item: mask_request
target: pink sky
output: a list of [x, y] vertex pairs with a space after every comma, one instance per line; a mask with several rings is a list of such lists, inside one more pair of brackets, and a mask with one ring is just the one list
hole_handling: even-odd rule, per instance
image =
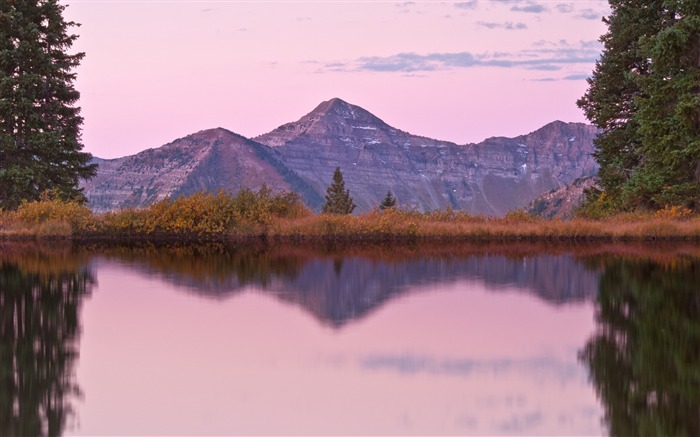
[[302, 117], [322, 101], [338, 97], [369, 110], [393, 126], [412, 133], [460, 143], [477, 142], [491, 136], [514, 136], [532, 131], [553, 120], [586, 121], [574, 103], [586, 89], [585, 77], [591, 72], [601, 49], [597, 39], [606, 29], [600, 18], [609, 11], [606, 0], [559, 1], [499, 0], [474, 0], [459, 2], [408, 2], [326, 1], [312, 2], [64, 0], [66, 18], [82, 24], [75, 48], [87, 53], [77, 72], [84, 122], [83, 139], [85, 150], [103, 158], [119, 157], [158, 146], [202, 129], [223, 127], [250, 138]]

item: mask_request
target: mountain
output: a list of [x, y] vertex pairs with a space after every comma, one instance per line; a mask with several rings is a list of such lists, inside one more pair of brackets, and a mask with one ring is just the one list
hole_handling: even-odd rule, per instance
[[592, 175], [597, 171], [597, 166], [591, 155], [597, 128], [583, 124], [554, 122], [530, 134], [512, 138], [490, 138], [479, 144], [460, 145], [418, 136], [393, 128], [367, 111], [336, 98], [322, 103], [310, 113], [294, 123], [289, 123], [253, 139], [279, 151], [286, 165], [321, 193], [325, 192], [334, 168], [339, 167], [343, 170], [344, 180], [360, 211], [366, 211], [378, 205], [389, 188], [401, 204], [423, 210], [449, 207], [490, 215], [502, 215], [510, 210], [524, 207], [539, 194], [569, 183], [578, 177]]
[[530, 203], [526, 209], [528, 213], [545, 218], [571, 219], [574, 215], [575, 211], [583, 204], [586, 195], [585, 190], [595, 186], [595, 178], [591, 176], [587, 177], [579, 178], [568, 184], [541, 195], [536, 198]]
[[242, 187], [257, 188], [263, 181], [275, 189], [290, 189], [300, 193], [307, 204], [318, 211], [335, 167], [341, 167], [346, 185], [361, 213], [378, 206], [388, 189], [395, 194], [400, 205], [426, 210], [449, 207], [466, 210], [474, 214], [501, 215], [511, 210], [527, 206], [536, 196], [564, 185], [580, 177], [594, 175], [598, 168], [591, 156], [596, 129], [585, 124], [553, 122], [534, 132], [514, 138], [495, 137], [476, 144], [460, 145], [410, 134], [390, 126], [366, 110], [336, 98], [322, 103], [311, 112], [295, 122], [285, 124], [270, 132], [250, 140], [223, 129], [199, 132], [164, 146], [129, 157], [102, 162], [96, 178], [85, 184], [85, 193], [94, 211], [103, 211], [128, 206], [143, 206], [162, 197], [190, 193], [199, 189], [212, 190], [226, 188], [235, 191]]
[[[96, 177], [84, 183], [84, 191], [93, 211], [104, 212], [129, 207], [143, 207], [169, 196], [187, 195], [201, 190], [216, 191], [223, 189], [235, 191], [242, 187], [258, 188], [264, 183], [279, 190], [310, 191], [309, 187], [298, 177], [284, 168], [275, 152], [267, 147], [224, 129], [218, 128], [198, 132], [155, 149], [149, 149], [132, 156], [109, 160], [95, 159], [99, 166]], [[311, 200], [321, 201], [313, 197], [313, 190]]]

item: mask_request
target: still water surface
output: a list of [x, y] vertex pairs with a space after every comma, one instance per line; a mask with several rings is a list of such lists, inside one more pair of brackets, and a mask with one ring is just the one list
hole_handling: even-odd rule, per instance
[[565, 435], [700, 434], [700, 247], [592, 246], [580, 248], [488, 245], [319, 247], [84, 247], [53, 245], [5, 244], [0, 253], [0, 435], [215, 435], [224, 434], [441, 435], [490, 434]]

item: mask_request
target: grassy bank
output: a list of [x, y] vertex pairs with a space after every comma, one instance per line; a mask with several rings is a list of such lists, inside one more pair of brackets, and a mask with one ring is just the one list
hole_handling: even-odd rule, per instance
[[45, 200], [23, 204], [17, 211], [0, 213], [0, 236], [6, 239], [55, 239], [144, 240], [235, 241], [257, 239], [290, 240], [380, 241], [429, 240], [501, 241], [523, 240], [564, 241], [596, 240], [617, 241], [662, 240], [681, 240], [700, 241], [700, 217], [691, 215], [688, 211], [671, 208], [653, 213], [620, 215], [597, 219], [578, 218], [568, 221], [538, 219], [518, 210], [503, 217], [474, 216], [461, 211], [441, 210], [426, 213], [400, 209], [376, 210], [360, 215], [312, 214], [293, 193], [274, 193], [264, 188], [258, 191], [243, 190], [234, 196], [226, 193], [210, 194], [201, 193], [186, 197], [158, 202], [145, 209], [128, 209], [112, 213], [94, 214], [84, 205], [56, 200]]

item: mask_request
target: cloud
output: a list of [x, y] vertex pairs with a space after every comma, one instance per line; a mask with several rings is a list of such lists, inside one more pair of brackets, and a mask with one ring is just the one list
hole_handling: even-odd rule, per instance
[[514, 30], [518, 30], [527, 29], [527, 24], [520, 22], [515, 23], [511, 22], [500, 23], [479, 21], [479, 22], [475, 23], [480, 26], [485, 27], [489, 29], [497, 29]]
[[[516, 52], [492, 52], [476, 53], [467, 51], [459, 52], [440, 52], [426, 53], [404, 52], [386, 56], [366, 56], [350, 60], [335, 60], [331, 62], [317, 62], [321, 66], [318, 72], [325, 70], [330, 71], [356, 72], [361, 71], [373, 72], [416, 73], [467, 68], [492, 67], [501, 68], [517, 68], [529, 70], [549, 71], [568, 70], [575, 66], [577, 71], [567, 71], [568, 74], [588, 70], [599, 59], [602, 46], [597, 40], [589, 41], [569, 42], [565, 40], [553, 41], [540, 40], [527, 49]], [[492, 29], [519, 29], [519, 23], [502, 23], [480, 22], [476, 24]]]
[[406, 1], [404, 2], [396, 3], [395, 6], [400, 9], [401, 14], [402, 13], [409, 13], [416, 5], [416, 3], [412, 1]]
[[354, 70], [358, 71], [391, 72], [422, 72], [459, 68], [488, 67], [513, 68], [520, 68], [551, 71], [560, 69], [563, 65], [592, 64], [598, 59], [599, 50], [591, 48], [559, 46], [555, 47], [545, 47], [521, 51], [517, 53], [479, 54], [468, 52], [419, 54], [411, 52], [407, 52], [389, 56], [376, 56], [362, 57], [356, 60]]
[[532, 70], [547, 71], [556, 71], [561, 70], [562, 67], [558, 65], [546, 64], [544, 64], [540, 65], [533, 65], [527, 68]]
[[573, 12], [574, 8], [572, 4], [559, 4], [555, 6], [556, 10], [561, 13], [569, 13]]
[[571, 74], [573, 75], [569, 75], [562, 78], [562, 80], [585, 80], [589, 78], [590, 76], [590, 74]]
[[473, 9], [477, 8], [478, 0], [468, 0], [470, 1], [466, 1], [454, 3], [454, 6], [461, 9]]
[[589, 20], [597, 20], [601, 18], [602, 14], [592, 9], [588, 8], [589, 9], [584, 9], [576, 16], [578, 17]]
[[529, 2], [521, 7], [519, 4], [517, 4], [511, 7], [511, 11], [519, 12], [532, 13], [540, 13], [546, 11], [545, 7], [539, 4]]
[[532, 81], [542, 82], [561, 81], [559, 80], [574, 81], [585, 80], [589, 78], [591, 74], [582, 74], [572, 74], [561, 77], [560, 78], [548, 77], [532, 79]]

